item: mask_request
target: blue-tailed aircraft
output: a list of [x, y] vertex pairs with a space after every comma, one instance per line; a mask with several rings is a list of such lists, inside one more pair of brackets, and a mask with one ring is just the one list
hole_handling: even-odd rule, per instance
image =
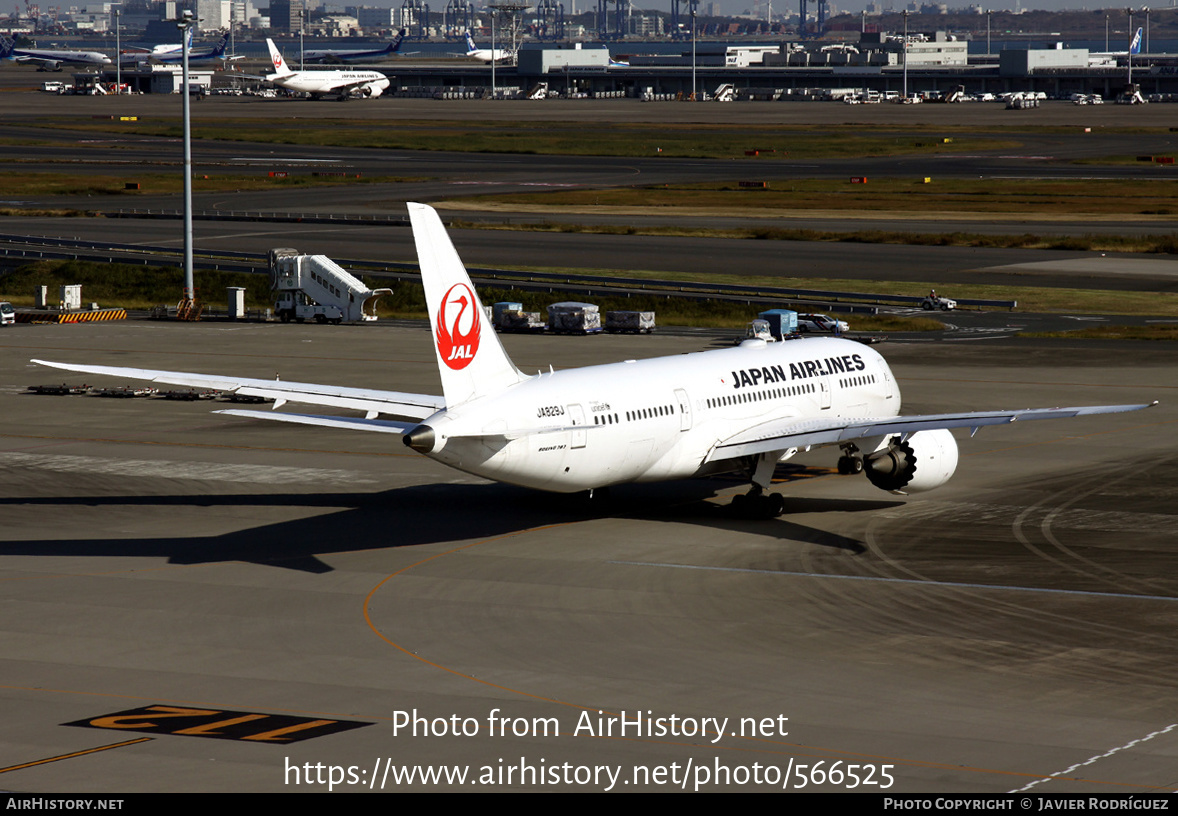
[[407, 30], [403, 29], [384, 48], [363, 50], [351, 49], [330, 49], [310, 50], [303, 52], [303, 61], [317, 63], [341, 63], [364, 60], [375, 60], [399, 54]]

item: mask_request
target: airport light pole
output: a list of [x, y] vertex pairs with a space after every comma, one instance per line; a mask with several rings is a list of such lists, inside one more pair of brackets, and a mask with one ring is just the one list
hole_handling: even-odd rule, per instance
[[[1127, 85], [1132, 86], [1132, 50], [1134, 34], [1132, 27], [1133, 17], [1133, 9], [1130, 7], [1126, 9], [1128, 20], [1128, 44], [1126, 56], [1127, 56]], [[1129, 87], [1125, 90], [1129, 93]]]
[[691, 28], [692, 50], [692, 101], [695, 101], [697, 81], [696, 80], [697, 55], [696, 42], [696, 17], [697, 13], [694, 1], [691, 8]]
[[120, 11], [119, 7], [123, 3], [111, 3], [112, 8], [115, 18], [116, 40], [116, 54], [115, 58], [116, 64], [116, 94], [121, 94], [121, 54], [120, 25]]
[[181, 34], [182, 68], [182, 110], [183, 132], [184, 178], [183, 188], [184, 196], [184, 262], [185, 278], [183, 307], [186, 314], [190, 313], [195, 303], [195, 292], [193, 272], [192, 184], [193, 177], [191, 147], [191, 133], [188, 37], [190, 29], [198, 23], [191, 11], [185, 10], [176, 22]]
[[989, 57], [991, 53], [991, 24], [992, 10], [987, 9], [986, 13], [987, 17], [987, 57]]
[[902, 12], [904, 23], [903, 46], [903, 97], [905, 102], [907, 102], [908, 96], [908, 10], [906, 9]]

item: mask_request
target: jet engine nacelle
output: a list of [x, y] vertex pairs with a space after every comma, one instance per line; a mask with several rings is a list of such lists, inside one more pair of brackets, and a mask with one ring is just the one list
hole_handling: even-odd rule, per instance
[[383, 91], [379, 86], [374, 83], [373, 84], [365, 85], [362, 91], [364, 95], [371, 98], [375, 98], [381, 96]]
[[876, 452], [864, 457], [866, 476], [872, 484], [884, 490], [911, 493], [930, 490], [945, 484], [954, 473], [958, 462], [958, 449], [952, 434], [945, 429], [918, 432], [901, 441], [899, 436], [890, 437]]

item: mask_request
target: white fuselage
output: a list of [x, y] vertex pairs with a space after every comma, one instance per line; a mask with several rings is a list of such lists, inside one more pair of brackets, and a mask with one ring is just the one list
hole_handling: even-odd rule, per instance
[[[423, 422], [435, 431], [437, 441], [430, 456], [450, 466], [491, 479], [548, 491], [572, 492], [622, 483], [684, 478], [713, 469], [704, 466], [709, 453], [718, 443], [765, 422], [786, 418], [891, 417], [900, 413], [900, 393], [888, 366], [878, 353], [857, 342], [835, 338], [814, 338], [772, 343], [751, 341], [734, 348], [568, 370], [531, 377], [504, 391], [440, 411]], [[715, 466], [715, 470], [733, 470], [732, 459]]]
[[112, 62], [111, 58], [99, 52], [87, 51], [72, 51], [21, 49], [13, 49], [12, 56], [18, 60], [22, 59], [39, 62], [97, 66], [110, 65]]
[[299, 91], [315, 95], [341, 93], [341, 87], [362, 92], [366, 87], [370, 87], [376, 92], [369, 95], [378, 96], [389, 87], [390, 81], [386, 75], [378, 71], [343, 68], [319, 70], [297, 71], [287, 75], [268, 77], [269, 81], [276, 85], [290, 90]]
[[503, 49], [474, 49], [467, 52], [466, 56], [486, 63], [503, 61], [509, 58], [510, 52]]

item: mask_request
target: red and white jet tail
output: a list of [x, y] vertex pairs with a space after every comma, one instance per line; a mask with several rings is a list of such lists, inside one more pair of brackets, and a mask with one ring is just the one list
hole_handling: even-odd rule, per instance
[[482, 306], [466, 271], [436, 211], [425, 204], [407, 203], [415, 241], [446, 405], [451, 407], [481, 396], [497, 393], [526, 379], [508, 357]]
[[266, 43], [268, 47], [272, 64], [274, 68], [274, 74], [270, 75], [271, 78], [287, 76], [294, 73], [285, 62], [281, 54], [275, 45], [272, 39], [267, 39]]

